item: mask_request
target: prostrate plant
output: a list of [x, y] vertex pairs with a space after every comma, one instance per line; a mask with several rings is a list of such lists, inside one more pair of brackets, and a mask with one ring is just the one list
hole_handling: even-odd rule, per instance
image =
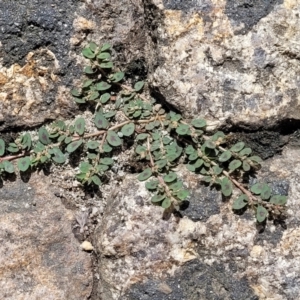
[[[175, 170], [180, 163], [185, 162], [187, 169], [192, 172], [202, 175], [201, 179], [210, 185], [219, 186], [224, 196], [229, 197], [233, 193], [233, 184], [241, 191], [241, 195], [233, 201], [233, 210], [240, 210], [249, 207], [253, 209], [258, 222], [264, 222], [268, 216], [273, 219], [278, 218], [283, 214], [287, 197], [280, 195], [272, 195], [271, 189], [266, 183], [257, 183], [250, 187], [241, 181], [245, 174], [252, 172], [259, 168], [262, 161], [258, 156], [252, 154], [252, 150], [241, 141], [231, 146], [227, 136], [223, 132], [219, 131], [213, 134], [206, 132], [206, 121], [201, 118], [190, 120], [183, 120], [181, 115], [172, 111], [167, 111], [151, 97], [146, 97], [142, 92], [144, 85], [144, 81], [138, 81], [131, 87], [121, 83], [126, 75], [120, 71], [114, 71], [114, 66], [111, 60], [111, 48], [108, 43], [100, 47], [94, 43], [90, 43], [82, 52], [85, 58], [90, 59], [90, 65], [84, 68], [84, 72], [86, 77], [81, 86], [71, 91], [75, 101], [80, 105], [86, 105], [94, 107], [94, 119], [95, 131], [86, 133], [86, 122], [84, 118], [77, 118], [72, 124], [68, 125], [62, 121], [57, 121], [51, 124], [49, 128], [41, 127], [38, 131], [38, 140], [34, 142], [28, 133], [21, 136], [12, 143], [6, 145], [0, 138], [0, 173], [14, 173], [14, 167], [10, 160], [17, 159], [17, 167], [21, 172], [51, 162], [62, 165], [72, 153], [81, 150], [81, 162], [79, 166], [79, 172], [75, 177], [84, 184], [93, 184], [100, 186], [106, 171], [114, 164], [113, 155], [118, 153], [121, 147], [129, 142], [134, 143], [136, 159], [145, 162], [145, 168], [136, 178], [141, 181], [146, 181], [145, 187], [153, 193], [151, 201], [171, 211], [179, 208], [181, 203], [189, 197], [189, 191], [185, 189]], [[13, 155], [3, 156], [10, 153]]]

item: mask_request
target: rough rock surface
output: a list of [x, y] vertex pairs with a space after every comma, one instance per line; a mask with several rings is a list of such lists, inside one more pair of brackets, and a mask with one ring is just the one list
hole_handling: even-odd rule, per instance
[[299, 62], [300, 52], [300, 21], [299, 17], [300, 7], [298, 0], [278, 0], [258, 1], [240, 0], [236, 1], [226, 0], [178, 1], [169, 1], [155, 0], [154, 3], [163, 16], [157, 30], [157, 53], [161, 62], [151, 77], [151, 83], [162, 95], [166, 100], [174, 105], [188, 116], [207, 116], [215, 126], [229, 122], [235, 124], [249, 126], [253, 129], [262, 126], [274, 126], [278, 121], [288, 118], [300, 119], [299, 106], [300, 66]]
[[23, 126], [27, 127], [39, 125], [46, 120], [62, 117], [66, 117], [75, 110], [68, 92], [74, 80], [79, 74], [79, 69], [74, 60], [69, 54], [71, 46], [69, 41], [74, 30], [73, 26], [74, 12], [77, 6], [77, 1], [71, 0], [67, 1], [27, 0], [17, 1], [3, 0], [0, 5], [0, 130]]
[[32, 299], [58, 300], [75, 299], [81, 300], [89, 298], [92, 288], [91, 254], [81, 251], [79, 243], [72, 234], [71, 221], [74, 215], [64, 207], [59, 198], [55, 197], [52, 188], [46, 184], [47, 180], [42, 174], [32, 176], [28, 184], [19, 179], [12, 183], [7, 183], [0, 190], [0, 224], [1, 228], [0, 237], [1, 244], [0, 249], [0, 281], [1, 299], [11, 300]]
[[[208, 192], [206, 187], [199, 184], [199, 177], [182, 171], [182, 177], [192, 191], [190, 198], [192, 209], [180, 211], [184, 218], [171, 217], [163, 219], [162, 208], [151, 206], [148, 192], [144, 189], [143, 184], [137, 183], [134, 176], [127, 176], [119, 188], [122, 192], [110, 202], [107, 203], [103, 218], [94, 237], [97, 250], [100, 256], [99, 265], [100, 282], [97, 289], [100, 299], [121, 299], [126, 300], [143, 299], [185, 299], [189, 300], [206, 299], [274, 299], [282, 300], [298, 299], [300, 295], [300, 278], [299, 235], [300, 205], [298, 200], [299, 192], [299, 171], [300, 157], [298, 149], [285, 148], [283, 155], [269, 160], [257, 176], [271, 184], [274, 190], [283, 194], [289, 194], [288, 217], [285, 225], [269, 223], [267, 228], [260, 234], [250, 211], [241, 216], [233, 214], [230, 202], [217, 201], [220, 195], [215, 191]], [[200, 212], [197, 220], [194, 212]]]

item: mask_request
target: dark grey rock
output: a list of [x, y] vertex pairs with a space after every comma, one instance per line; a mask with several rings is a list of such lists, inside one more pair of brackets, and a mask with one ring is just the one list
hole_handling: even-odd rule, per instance
[[[215, 263], [211, 266], [202, 263], [198, 260], [194, 260], [183, 266], [173, 277], [169, 277], [165, 280], [161, 282], [153, 279], [148, 280], [146, 283], [133, 285], [128, 293], [122, 297], [122, 300], [197, 300], [201, 299], [210, 300], [224, 300], [222, 299], [238, 300], [242, 299], [249, 300], [258, 300], [258, 297], [252, 291], [246, 278], [239, 279], [234, 277], [234, 272], [230, 269], [226, 269], [224, 265]], [[168, 294], [160, 288], [161, 283], [166, 284], [169, 288]]]
[[230, 19], [239, 24], [242, 23], [244, 24], [244, 28], [235, 33], [244, 34], [250, 31], [259, 21], [261, 19], [267, 15], [273, 10], [275, 5], [283, 3], [283, 0], [227, 0], [226, 7], [226, 13]]

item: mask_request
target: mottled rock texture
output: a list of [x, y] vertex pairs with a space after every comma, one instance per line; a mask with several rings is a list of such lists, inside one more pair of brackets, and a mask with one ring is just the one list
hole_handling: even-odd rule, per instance
[[299, 62], [300, 52], [300, 21], [299, 17], [300, 9], [299, 0], [274, 0], [262, 1], [240, 0], [236, 1], [226, 0], [176, 1], [164, 1], [153, 1], [163, 16], [157, 30], [157, 53], [161, 63], [152, 75], [151, 80], [152, 85], [157, 88], [164, 98], [188, 116], [202, 115], [210, 119], [214, 125], [219, 125], [228, 122], [235, 124], [250, 124], [254, 127], [265, 126], [273, 126], [280, 120], [287, 118], [300, 119], [299, 109], [300, 66]]
[[260, 232], [256, 226], [254, 216], [250, 211], [240, 215], [234, 214], [231, 209], [231, 201], [222, 202], [219, 193], [200, 184], [198, 176], [182, 171], [181, 175], [187, 186], [192, 192], [189, 200], [191, 207], [181, 211], [182, 218], [173, 217], [163, 219], [163, 209], [151, 206], [149, 194], [141, 183], [137, 183], [134, 176], [127, 176], [117, 190], [123, 191], [107, 204], [103, 219], [94, 237], [97, 250], [100, 255], [99, 272], [101, 278], [97, 290], [98, 296], [102, 299], [122, 299], [126, 300], [145, 299], [185, 299], [189, 300], [206, 299], [287, 299], [299, 299], [300, 292], [299, 222], [300, 218], [299, 187], [299, 171], [300, 157], [298, 149], [286, 148], [282, 155], [267, 161], [262, 170], [257, 174], [257, 178], [269, 183], [276, 193], [289, 194], [288, 217], [285, 224], [274, 224], [270, 221], [267, 228]]
[[59, 117], [67, 117], [74, 109], [68, 92], [74, 80], [79, 74], [80, 70], [75, 61], [69, 54], [71, 46], [69, 41], [74, 30], [73, 26], [74, 14], [78, 2], [71, 0], [65, 1], [29, 0], [15, 1], [5, 0], [0, 2], [0, 112], [0, 130], [23, 126], [28, 127], [35, 126], [47, 120]]
[[80, 244], [75, 238], [72, 232], [71, 222], [74, 215], [64, 207], [59, 198], [55, 197], [52, 188], [47, 183], [47, 178], [40, 174], [32, 177], [29, 183], [25, 183], [19, 179], [12, 183], [7, 183], [0, 190], [0, 224], [1, 228], [0, 237], [1, 244], [0, 249], [0, 281], [1, 299], [11, 300], [32, 299], [58, 300], [75, 299], [81, 300], [89, 298], [92, 288], [91, 256], [80, 249]]

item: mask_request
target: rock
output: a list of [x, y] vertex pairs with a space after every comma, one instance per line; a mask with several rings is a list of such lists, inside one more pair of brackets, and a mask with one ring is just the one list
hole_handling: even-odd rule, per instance
[[153, 2], [160, 13], [158, 17], [162, 22], [157, 22], [157, 47], [156, 52], [159, 57], [150, 57], [149, 64], [155, 64], [159, 59], [160, 63], [150, 77], [150, 83], [159, 95], [189, 117], [204, 116], [209, 119], [214, 128], [228, 122], [235, 125], [246, 126], [252, 129], [262, 127], [271, 127], [283, 120], [290, 118], [299, 120], [299, 97], [298, 93], [300, 68], [299, 61], [300, 46], [299, 19], [300, 8], [297, 0], [284, 1], [280, 0], [272, 0], [256, 2], [244, 0], [235, 1], [231, 0], [177, 1], [169, 1], [157, 0]]
[[94, 248], [90, 242], [86, 241], [84, 241], [80, 246], [82, 250], [87, 251], [93, 251], [94, 249]]
[[0, 286], [2, 299], [55, 299], [59, 300], [72, 299], [88, 299], [92, 289], [92, 277], [91, 258], [88, 254], [80, 250], [78, 241], [74, 237], [71, 226], [73, 215], [64, 207], [59, 198], [55, 197], [51, 187], [47, 183], [47, 179], [35, 174], [27, 184], [18, 179], [12, 183], [6, 183], [0, 190], [0, 223], [1, 227], [0, 238], [0, 255], [1, 267]]
[[[228, 203], [219, 201], [216, 209], [210, 209], [209, 203], [214, 202], [219, 192], [200, 185], [198, 176], [179, 171], [191, 192], [190, 200], [194, 211], [204, 211], [202, 218], [195, 218], [195, 213], [182, 211], [183, 218], [172, 217], [164, 221], [162, 208], [150, 205], [150, 198], [142, 183], [137, 182], [134, 176], [127, 175], [119, 188], [123, 193], [108, 202], [103, 217], [95, 233], [94, 240], [96, 250], [101, 256], [98, 271], [100, 278], [96, 295], [108, 299], [155, 299], [159, 300], [176, 299], [279, 299], [299, 299], [300, 289], [296, 284], [300, 279], [300, 259], [297, 254], [299, 250], [299, 230], [300, 210], [298, 198], [299, 194], [298, 185], [300, 158], [298, 149], [286, 147], [282, 156], [269, 159], [257, 176], [258, 180], [263, 180], [271, 184], [274, 193], [289, 194], [287, 217], [285, 224], [268, 222], [268, 225], [262, 233], [257, 230], [255, 218], [251, 211], [240, 216], [233, 213], [231, 207], [233, 199]], [[207, 204], [199, 200], [201, 189], [205, 191]]]

